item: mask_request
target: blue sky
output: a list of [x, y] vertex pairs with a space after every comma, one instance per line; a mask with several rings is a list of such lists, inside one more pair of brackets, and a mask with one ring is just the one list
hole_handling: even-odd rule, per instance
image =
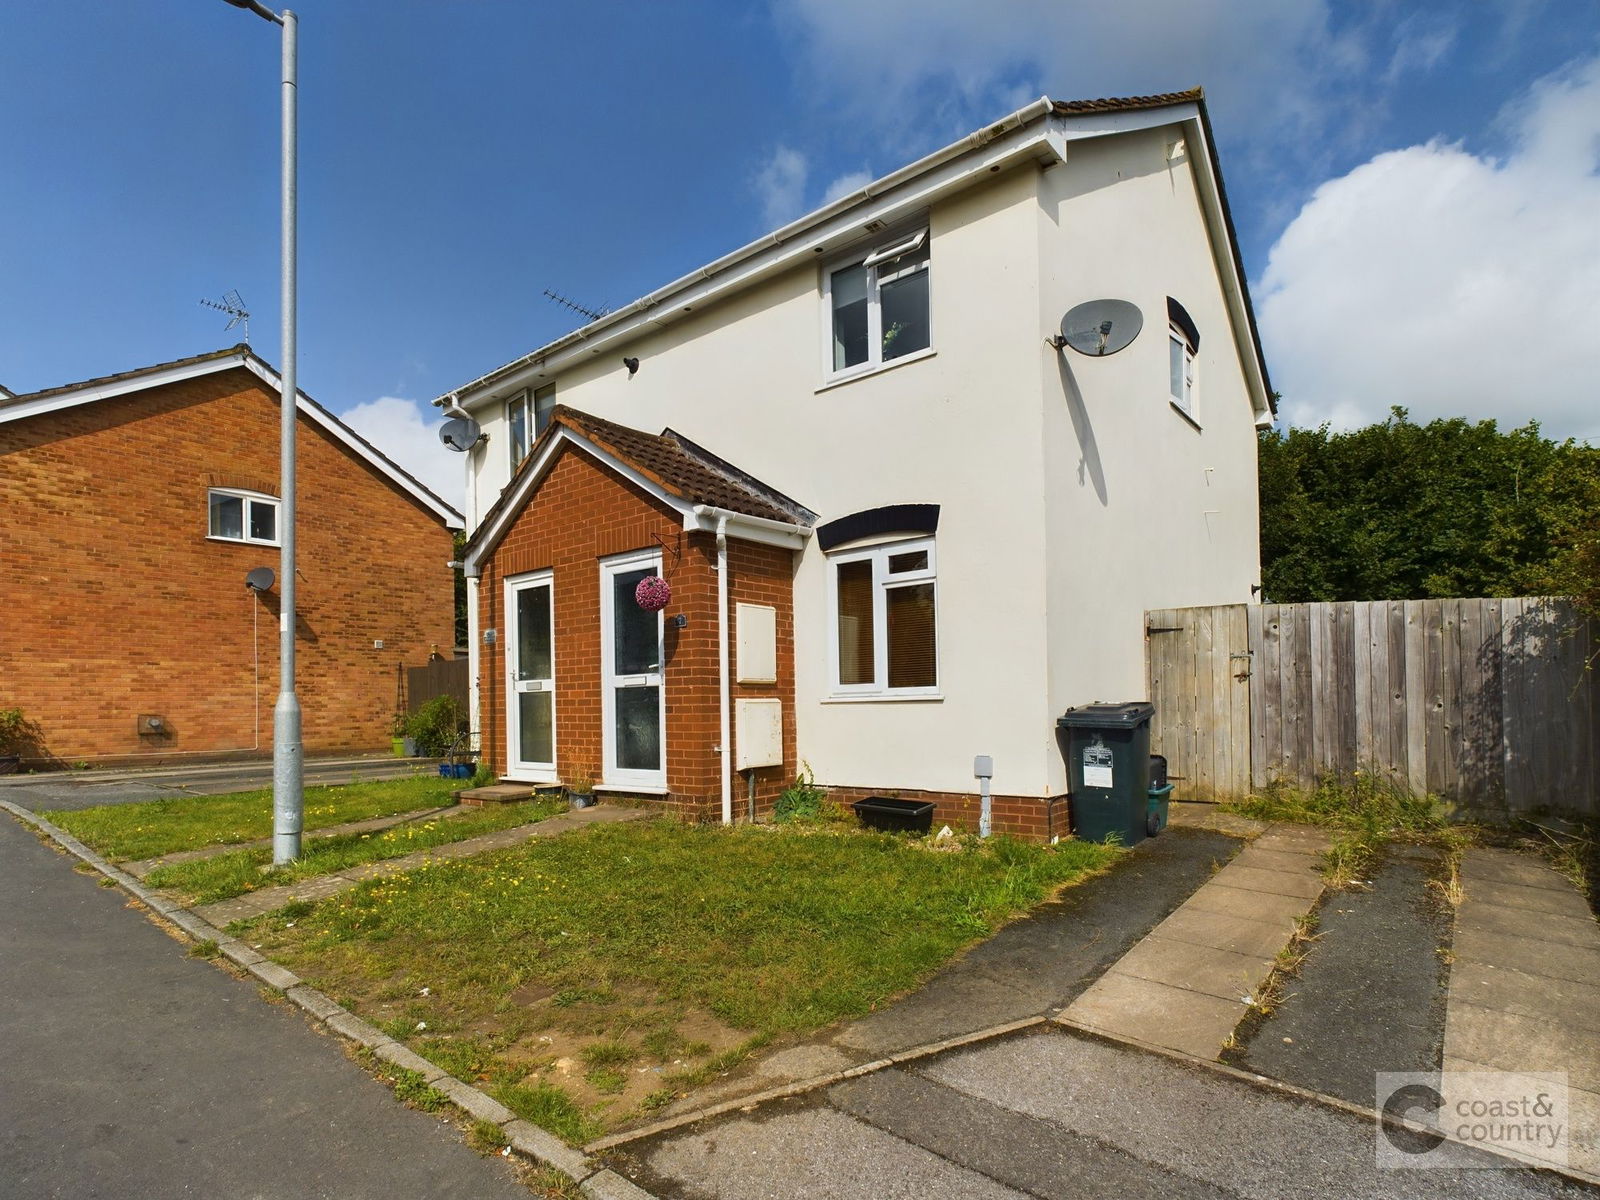
[[[1135, 94], [1205, 85], [1284, 416], [1298, 423], [1360, 424], [1403, 402], [1418, 414], [1541, 420], [1550, 433], [1600, 439], [1592, 376], [1600, 355], [1600, 0], [1485, 0], [1464, 4], [1326, 0], [990, 0], [771, 0], [761, 3], [552, 4], [493, 0], [302, 0], [300, 382], [422, 473], [458, 491], [459, 468], [431, 443], [424, 402], [571, 329], [577, 320], [541, 296], [548, 286], [590, 305], [619, 306], [823, 201], [833, 188], [885, 173], [1033, 99]], [[0, 48], [4, 220], [0, 222], [0, 383], [21, 392], [213, 349], [237, 339], [201, 301], [237, 288], [252, 311], [251, 342], [277, 361], [277, 29], [218, 0], [55, 0], [9, 7]]]

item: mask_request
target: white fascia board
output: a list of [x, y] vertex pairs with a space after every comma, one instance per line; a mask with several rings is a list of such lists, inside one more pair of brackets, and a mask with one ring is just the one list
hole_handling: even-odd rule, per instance
[[469, 577], [479, 576], [481, 563], [494, 549], [520, 514], [527, 502], [549, 471], [561, 446], [569, 444], [584, 452], [687, 519], [692, 516], [693, 506], [679, 497], [672, 495], [625, 463], [564, 425], [560, 425], [545, 447], [516, 483], [515, 490], [505, 497], [506, 502], [487, 527], [481, 542], [469, 550], [463, 561], [463, 571]]
[[[307, 417], [366, 462], [405, 491], [421, 505], [435, 514], [450, 529], [464, 529], [464, 519], [462, 514], [423, 488], [411, 476], [356, 436], [342, 422], [313, 402], [302, 392], [297, 392], [296, 411]], [[252, 356], [242, 363], [275, 392], [282, 396], [281, 378]]]
[[1212, 168], [1212, 150], [1206, 138], [1204, 125], [1196, 108], [1192, 116], [1184, 121], [1184, 134], [1189, 146], [1188, 156], [1197, 181], [1204, 217], [1211, 241], [1212, 254], [1229, 312], [1233, 336], [1248, 389], [1255, 423], [1258, 428], [1270, 427], [1274, 420], [1263, 365], [1257, 354], [1251, 332], [1251, 315], [1244, 298], [1244, 290], [1222, 206], [1220, 189]]
[[238, 353], [93, 386], [87, 386], [0, 409], [0, 424], [41, 415], [100, 400], [182, 381], [247, 365], [247, 355]]

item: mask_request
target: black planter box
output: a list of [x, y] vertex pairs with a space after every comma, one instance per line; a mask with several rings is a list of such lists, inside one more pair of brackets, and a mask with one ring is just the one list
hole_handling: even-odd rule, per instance
[[914, 832], [926, 834], [930, 831], [935, 806], [933, 802], [921, 802], [896, 798], [872, 796], [852, 803], [851, 807], [867, 827], [888, 832]]

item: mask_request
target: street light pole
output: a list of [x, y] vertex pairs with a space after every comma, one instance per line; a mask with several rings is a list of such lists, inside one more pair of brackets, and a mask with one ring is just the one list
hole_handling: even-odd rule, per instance
[[274, 711], [273, 764], [273, 865], [285, 866], [301, 856], [303, 822], [303, 753], [300, 705], [295, 690], [296, 576], [296, 425], [298, 392], [296, 375], [297, 229], [297, 15], [289, 9], [277, 15], [256, 0], [226, 0], [282, 27], [281, 353], [283, 358], [280, 394], [280, 688]]

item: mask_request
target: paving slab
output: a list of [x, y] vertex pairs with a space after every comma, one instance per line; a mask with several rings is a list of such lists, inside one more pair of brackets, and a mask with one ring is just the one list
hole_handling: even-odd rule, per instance
[[1241, 918], [1206, 911], [1185, 905], [1159, 925], [1159, 936], [1255, 957], [1271, 958], [1286, 945], [1292, 933], [1292, 922]]
[[1176, 987], [1185, 988], [1228, 1000], [1236, 1000], [1248, 994], [1273, 968], [1272, 960], [1171, 940], [1152, 933], [1116, 962], [1115, 970], [1119, 973]]
[[1514, 884], [1480, 878], [1464, 881], [1463, 888], [1466, 898], [1488, 904], [1562, 916], [1583, 921], [1593, 921], [1592, 912], [1583, 897], [1571, 886], [1561, 889], [1523, 884]]
[[1202, 829], [1225, 834], [1232, 837], [1247, 838], [1258, 835], [1270, 827], [1268, 823], [1227, 811], [1214, 804], [1199, 802], [1172, 801], [1169, 806], [1169, 827]]
[[1285, 896], [1234, 887], [1227, 883], [1225, 874], [1220, 875], [1190, 898], [1180, 910], [1201, 911], [1267, 923], [1292, 931], [1296, 921], [1307, 911], [1307, 900], [1296, 896]]
[[1564, 1072], [1573, 1088], [1600, 1093], [1600, 1031], [1579, 1028], [1561, 1019], [1533, 1018], [1470, 1004], [1451, 996], [1444, 1046], [1445, 1057], [1483, 1063], [1493, 1069], [1544, 1076], [1551, 1072]]
[[1478, 880], [1569, 892], [1573, 890], [1571, 882], [1545, 863], [1526, 854], [1492, 848], [1471, 848], [1464, 853], [1460, 868], [1463, 880], [1469, 883]]
[[1237, 865], [1269, 870], [1311, 874], [1320, 874], [1320, 855], [1264, 848], [1257, 844], [1246, 846], [1234, 860]]
[[1298, 897], [1309, 902], [1320, 894], [1324, 886], [1321, 878], [1308, 872], [1290, 872], [1260, 869], [1235, 861], [1219, 872], [1214, 881], [1221, 885], [1279, 896]]
[[1459, 923], [1452, 944], [1452, 955], [1457, 962], [1474, 962], [1517, 970], [1538, 977], [1568, 980], [1600, 987], [1600, 960], [1592, 954], [1568, 953], [1558, 946], [1516, 935], [1461, 927]]
[[1121, 973], [1113, 968], [1066, 1008], [1059, 1021], [1110, 1035], [1134, 1039], [1180, 1051], [1204, 1059], [1215, 1059], [1248, 1008], [1240, 996], [1226, 999]]
[[1600, 1033], [1600, 985], [1530, 974], [1508, 967], [1458, 959], [1450, 973], [1450, 991], [1465, 1003], [1539, 1020], [1557, 1019]]
[[1463, 926], [1486, 932], [1502, 933], [1539, 942], [1553, 943], [1593, 950], [1600, 950], [1600, 928], [1591, 917], [1574, 918], [1520, 908], [1512, 908], [1471, 899], [1470, 895], [1458, 907], [1458, 922]]

